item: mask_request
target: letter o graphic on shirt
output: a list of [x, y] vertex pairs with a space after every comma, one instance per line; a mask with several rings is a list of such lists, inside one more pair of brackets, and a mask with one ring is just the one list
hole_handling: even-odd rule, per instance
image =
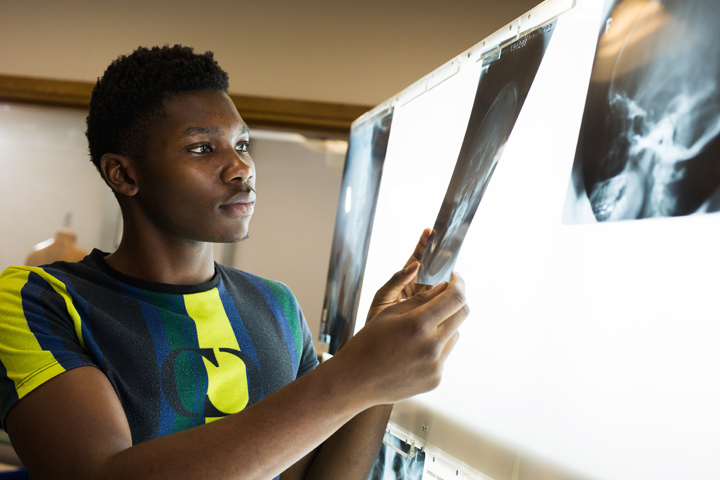
[[[170, 352], [163, 361], [161, 369], [161, 380], [163, 393], [168, 403], [177, 414], [186, 417], [220, 417], [229, 415], [233, 412], [222, 412], [213, 404], [205, 392], [202, 412], [192, 412], [187, 409], [181, 400], [176, 379], [176, 363], [178, 356], [184, 353], [200, 355], [216, 367], [221, 368], [213, 348], [179, 348]], [[261, 398], [261, 377], [257, 367], [251, 358], [239, 350], [228, 348], [219, 348], [220, 352], [229, 353], [236, 356], [245, 364], [246, 370], [248, 394], [248, 406]], [[194, 373], [189, 376], [194, 377]]]

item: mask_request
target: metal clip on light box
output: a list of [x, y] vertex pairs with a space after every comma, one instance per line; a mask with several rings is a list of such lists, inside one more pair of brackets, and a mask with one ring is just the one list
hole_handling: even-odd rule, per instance
[[411, 443], [411, 447], [409, 452], [404, 452], [400, 449], [385, 440], [383, 440], [383, 444], [390, 448], [396, 452], [403, 457], [408, 459], [412, 459], [415, 455], [416, 454], [416, 450], [415, 443], [413, 442]]

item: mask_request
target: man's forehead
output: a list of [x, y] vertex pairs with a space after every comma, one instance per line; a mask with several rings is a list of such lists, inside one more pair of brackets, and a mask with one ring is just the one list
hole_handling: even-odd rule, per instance
[[[165, 123], [183, 131], [193, 128], [202, 129], [208, 129], [213, 127], [238, 129], [247, 128], [232, 100], [225, 92], [209, 89], [196, 91], [183, 92], [170, 96], [164, 100], [163, 110]], [[195, 133], [212, 133], [208, 131], [195, 130]]]

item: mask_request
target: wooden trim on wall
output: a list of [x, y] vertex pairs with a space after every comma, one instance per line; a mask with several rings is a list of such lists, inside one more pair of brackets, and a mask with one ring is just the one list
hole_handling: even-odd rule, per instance
[[[231, 97], [243, 118], [251, 127], [274, 128], [332, 137], [347, 137], [352, 122], [373, 107], [369, 106], [298, 100], [231, 94]], [[0, 75], [0, 101], [18, 102], [42, 105], [87, 109], [94, 83], [16, 76]]]

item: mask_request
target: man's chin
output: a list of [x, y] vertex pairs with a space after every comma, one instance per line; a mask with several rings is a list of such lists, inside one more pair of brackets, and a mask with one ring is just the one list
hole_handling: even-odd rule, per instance
[[243, 217], [227, 223], [211, 225], [203, 232], [197, 234], [202, 237], [197, 240], [213, 243], [236, 243], [244, 240], [250, 238], [249, 217]]
[[246, 231], [241, 233], [235, 232], [226, 232], [220, 235], [214, 236], [211, 238], [205, 238], [201, 241], [212, 243], [227, 244], [231, 244], [240, 242], [250, 238], [250, 233]]
[[249, 238], [250, 238], [250, 236], [249, 232], [245, 232], [243, 235], [234, 237], [222, 243], [236, 243], [241, 242]]

